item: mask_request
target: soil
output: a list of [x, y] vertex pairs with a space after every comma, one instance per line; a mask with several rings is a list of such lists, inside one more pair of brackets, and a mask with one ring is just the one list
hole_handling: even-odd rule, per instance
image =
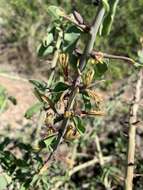
[[[16, 98], [17, 102], [18, 105], [15, 106], [10, 103], [9, 104], [8, 109], [0, 115], [0, 125], [7, 126], [5, 125], [10, 124], [12, 128], [13, 127], [20, 127], [23, 122], [24, 125], [27, 121], [28, 122], [23, 116], [24, 116], [26, 110], [35, 102], [36, 102], [36, 98], [34, 96], [32, 92], [32, 85], [27, 81], [29, 80], [23, 80], [19, 78], [17, 79], [13, 79], [8, 76], [12, 76], [13, 75], [8, 75], [6, 76], [0, 76], [0, 84], [6, 88], [7, 90], [8, 95], [13, 96]], [[13, 77], [15, 77], [14, 75]]]

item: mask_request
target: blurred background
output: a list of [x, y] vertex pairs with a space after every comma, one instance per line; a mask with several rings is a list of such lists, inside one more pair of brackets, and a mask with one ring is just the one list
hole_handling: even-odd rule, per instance
[[[32, 87], [27, 80], [34, 78], [37, 79], [48, 80], [48, 75], [49, 63], [48, 59], [40, 59], [37, 55], [37, 48], [46, 32], [47, 27], [50, 23], [50, 19], [47, 14], [47, 7], [52, 4], [63, 7], [67, 13], [71, 13], [74, 3], [77, 9], [88, 23], [91, 20], [95, 11], [95, 7], [90, 0], [77, 1], [73, 2], [69, 0], [0, 0], [0, 137], [0, 151], [7, 150], [7, 158], [11, 159], [11, 154], [24, 161], [25, 151], [29, 150], [24, 147], [33, 142], [33, 136], [38, 125], [37, 120], [38, 116], [36, 116], [29, 121], [24, 118], [24, 113], [36, 100], [32, 91]], [[49, 180], [58, 175], [62, 177], [64, 176], [69, 164], [63, 158], [70, 157], [75, 150], [76, 156], [73, 164], [78, 165], [92, 159], [94, 154], [98, 157], [101, 148], [103, 156], [108, 160], [104, 167], [98, 162], [83, 170], [74, 173], [69, 180], [67, 180], [60, 186], [56, 189], [94, 189], [98, 190], [111, 189], [123, 189], [124, 172], [126, 160], [128, 122], [130, 104], [132, 100], [138, 71], [133, 66], [123, 62], [115, 61], [111, 61], [109, 65], [109, 70], [104, 77], [105, 82], [98, 85], [98, 89], [103, 95], [105, 99], [106, 116], [98, 119], [94, 123], [95, 127], [89, 130], [82, 140], [74, 142], [69, 149], [68, 145], [62, 146], [57, 154], [58, 159], [51, 169], [49, 175], [44, 179]], [[143, 0], [136, 1], [132, 0], [120, 0], [110, 35], [105, 38], [99, 36], [95, 45], [95, 50], [113, 54], [126, 56], [134, 59], [140, 62], [143, 45]], [[137, 131], [136, 171], [136, 175], [134, 179], [135, 190], [143, 190], [143, 124], [143, 100], [139, 112], [139, 118], [140, 122]], [[20, 189], [21, 179], [12, 177], [6, 177], [6, 180], [1, 177], [0, 178], [5, 185], [0, 189]], [[3, 172], [3, 160], [6, 155], [1, 155], [0, 158], [2, 165], [0, 171]], [[61, 178], [53, 182], [55, 184], [62, 180]], [[51, 183], [49, 189], [54, 189]], [[42, 185], [38, 189], [45, 189]], [[16, 165], [18, 169], [23, 166]], [[12, 173], [7, 176], [16, 175]], [[5, 186], [12, 184], [8, 188]], [[84, 47], [84, 38], [82, 44]], [[26, 159], [33, 159], [29, 157]]]

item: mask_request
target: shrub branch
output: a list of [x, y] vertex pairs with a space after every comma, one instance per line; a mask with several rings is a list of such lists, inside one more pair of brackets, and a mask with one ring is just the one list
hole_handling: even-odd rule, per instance
[[[86, 64], [87, 59], [89, 55], [93, 49], [94, 43], [96, 39], [97, 33], [101, 24], [105, 11], [105, 9], [101, 7], [99, 7], [99, 9], [95, 18], [93, 21], [92, 25], [89, 31], [89, 34], [87, 44], [85, 47], [83, 54], [82, 53], [81, 58], [79, 64], [79, 70], [82, 72]], [[69, 122], [69, 118], [64, 118], [64, 119], [61, 125], [57, 139], [57, 141], [54, 147], [53, 146], [53, 151], [51, 152], [49, 156], [45, 162], [43, 167], [41, 168], [39, 173], [42, 174], [48, 167], [49, 163], [48, 163], [49, 161], [52, 157], [58, 146], [61, 142], [66, 130], [66, 128]], [[72, 109], [74, 102], [76, 96], [79, 90], [78, 86], [80, 83], [81, 78], [79, 74], [76, 77], [75, 82], [73, 85], [73, 89], [70, 94], [69, 97], [68, 105], [67, 106], [66, 111], [70, 111], [70, 109]]]
[[133, 180], [134, 172], [135, 150], [135, 144], [136, 132], [137, 118], [137, 114], [139, 106], [139, 102], [141, 98], [141, 89], [143, 78], [143, 71], [142, 68], [138, 74], [138, 79], [136, 85], [136, 89], [135, 94], [133, 100], [133, 104], [131, 106], [130, 111], [129, 128], [129, 135], [128, 146], [127, 163], [126, 173], [125, 182], [125, 190], [132, 190], [133, 188]]

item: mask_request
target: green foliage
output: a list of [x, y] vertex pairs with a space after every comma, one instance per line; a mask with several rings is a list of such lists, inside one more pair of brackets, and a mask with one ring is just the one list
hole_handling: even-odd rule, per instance
[[44, 105], [40, 102], [39, 104], [39, 102], [33, 105], [26, 111], [25, 116], [28, 120], [29, 119], [34, 116], [34, 115], [42, 110], [43, 106]]
[[9, 96], [7, 91], [4, 87], [0, 85], [0, 113], [1, 113], [8, 107], [8, 103], [9, 101], [14, 105], [18, 104], [17, 103], [17, 101], [15, 97], [11, 96]]
[[119, 0], [110, 0], [109, 2], [110, 6], [108, 7], [110, 7], [105, 18], [104, 19], [103, 24], [101, 30], [102, 35], [106, 35], [107, 34], [108, 35], [110, 33], [112, 24], [115, 16], [117, 6], [119, 2]]
[[[39, 102], [31, 106], [25, 114], [25, 118], [29, 119], [41, 111], [45, 114], [43, 119], [39, 118], [41, 127], [37, 121], [38, 126], [34, 127], [28, 127], [34, 130], [30, 133], [26, 134], [24, 130], [24, 135], [20, 140], [25, 137], [30, 139], [30, 142], [24, 143], [18, 140], [7, 137], [3, 137], [0, 141], [0, 160], [2, 169], [11, 177], [8, 182], [4, 175], [0, 175], [0, 184], [4, 190], [7, 186], [16, 189], [24, 190], [29, 189], [37, 189], [41, 190], [52, 189], [61, 182], [61, 189], [79, 189], [83, 188], [94, 189], [96, 184], [98, 189], [110, 189], [114, 187], [122, 188], [122, 173], [117, 169], [120, 163], [122, 172], [124, 169], [124, 160], [127, 144], [127, 140], [120, 134], [121, 130], [113, 126], [110, 128], [109, 126], [111, 122], [109, 118], [101, 119], [97, 117], [102, 115], [102, 109], [100, 96], [95, 90], [100, 79], [104, 79], [108, 74], [109, 80], [114, 77], [122, 78], [121, 69], [110, 64], [108, 60], [103, 57], [100, 62], [95, 56], [95, 64], [87, 65], [91, 55], [85, 55], [87, 63], [83, 73], [80, 69], [80, 62], [82, 55], [76, 53], [77, 48], [82, 49], [84, 42], [86, 46], [91, 34], [87, 35], [89, 31], [84, 30], [73, 16], [69, 15], [61, 8], [54, 5], [48, 6], [47, 1], [43, 1], [42, 7], [38, 9], [41, 1], [18, 1], [10, 0], [10, 4], [12, 8], [19, 16], [18, 18], [25, 17], [25, 21], [29, 17], [28, 22], [25, 27], [27, 29], [22, 32], [24, 25], [20, 23], [19, 33], [15, 34], [15, 39], [31, 38], [31, 31], [29, 35], [27, 32], [30, 26], [34, 23], [40, 22], [40, 26], [45, 26], [47, 17], [53, 22], [48, 27], [47, 32], [38, 48], [37, 53], [39, 57], [48, 59], [51, 64], [47, 65], [53, 69], [49, 69], [50, 76], [49, 81], [29, 80], [34, 87], [34, 92]], [[62, 143], [63, 147], [66, 142], [65, 134], [70, 134], [71, 140], [67, 144], [71, 144], [71, 161], [68, 154], [64, 155], [64, 151], [57, 159], [42, 172], [44, 160], [47, 160], [47, 153], [54, 150], [55, 145]], [[106, 10], [106, 15], [103, 21], [103, 33], [109, 33], [115, 14], [117, 3], [119, 1], [110, 1], [104, 0], [102, 3]], [[77, 7], [81, 6], [84, 17], [87, 12], [87, 20], [91, 18], [96, 8], [92, 5], [84, 5], [83, 1], [77, 1]], [[108, 102], [107, 109], [110, 113], [114, 122], [120, 110], [112, 97]], [[76, 172], [76, 165], [81, 164], [97, 157], [98, 163], [94, 163], [89, 169], [82, 166], [84, 170]], [[112, 50], [116, 42], [113, 41], [113, 46], [109, 46], [102, 37], [98, 36], [98, 42], [97, 46], [102, 49]], [[82, 75], [87, 73], [88, 69], [94, 70], [93, 80], [90, 80], [90, 84], [85, 85], [82, 79]], [[0, 105], [4, 106], [5, 96], [15, 104], [16, 100], [12, 97], [8, 97], [4, 88], [0, 92]], [[100, 159], [102, 153], [109, 163], [102, 166]], [[95, 140], [99, 131], [99, 135], [105, 133], [98, 144]], [[72, 5], [67, 5], [66, 1], [59, 1], [57, 2], [65, 5], [66, 9], [70, 9]], [[20, 153], [18, 156], [11, 151], [16, 147]], [[138, 53], [140, 63], [142, 63], [142, 55], [140, 50]], [[39, 132], [45, 127], [44, 136], [40, 136]], [[106, 41], [114, 40], [113, 35], [115, 28], [111, 32], [111, 38]], [[109, 75], [109, 68], [115, 77]], [[92, 117], [88, 122], [87, 118], [91, 113]], [[124, 113], [128, 111], [126, 104], [126, 109], [122, 109]], [[64, 131], [64, 123], [68, 123]], [[63, 54], [62, 61], [58, 58]], [[81, 134], [82, 136], [81, 140], [77, 140]], [[104, 90], [106, 88], [108, 81], [106, 81]], [[100, 154], [100, 142], [102, 150]], [[118, 158], [110, 158], [113, 155]], [[86, 93], [89, 89], [91, 94]], [[60, 134], [62, 138], [58, 141]], [[32, 34], [32, 39], [36, 38]], [[74, 92], [76, 92], [76, 96], [74, 98]], [[73, 170], [77, 174], [72, 174]], [[76, 180], [81, 179], [80, 183]], [[10, 18], [12, 22], [14, 17]], [[71, 102], [71, 108], [68, 107]], [[131, 3], [126, 2], [126, 5]], [[85, 7], [88, 8], [85, 12]], [[56, 63], [53, 67], [53, 62]], [[43, 15], [42, 19], [40, 15]], [[122, 160], [119, 160], [121, 156]]]
[[82, 136], [84, 134], [86, 130], [82, 120], [80, 117], [74, 117], [73, 120], [78, 131]]

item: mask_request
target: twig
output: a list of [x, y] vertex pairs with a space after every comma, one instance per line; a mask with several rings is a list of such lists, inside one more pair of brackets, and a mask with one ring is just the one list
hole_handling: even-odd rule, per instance
[[[96, 59], [97, 56], [101, 56], [102, 58], [113, 59], [121, 60], [126, 62], [127, 63], [135, 64], [135, 61], [132, 59], [128, 57], [119, 55], [115, 55], [102, 52], [98, 51], [95, 51], [93, 50], [90, 55], [92, 58]], [[81, 51], [78, 49], [76, 49], [75, 52], [77, 54], [80, 56], [81, 56]]]
[[98, 156], [100, 164], [102, 167], [104, 164], [104, 160], [103, 157], [104, 159], [103, 155], [100, 144], [99, 139], [97, 134], [95, 134], [95, 141], [98, 153]]
[[[86, 64], [86, 61], [88, 56], [91, 52], [93, 48], [95, 40], [96, 40], [96, 36], [102, 21], [105, 11], [105, 9], [100, 7], [99, 8], [97, 15], [94, 20], [89, 32], [89, 35], [87, 45], [86, 45], [83, 53], [80, 60], [79, 65], [79, 70], [82, 72]], [[69, 122], [69, 118], [65, 118], [62, 123], [61, 126], [57, 139], [57, 143], [56, 141], [54, 148], [53, 146], [53, 150], [45, 162], [43, 167], [40, 170], [40, 174], [47, 169], [49, 164], [48, 163], [49, 161], [52, 157], [57, 148], [61, 142], [66, 130], [66, 128]], [[81, 77], [82, 76], [78, 75], [75, 80], [75, 84], [73, 85], [73, 89], [72, 89], [70, 94], [69, 96], [69, 100], [67, 106], [66, 111], [69, 111], [73, 106], [75, 98], [79, 90], [78, 86], [80, 83]]]
[[[84, 163], [74, 167], [73, 169], [68, 172], [68, 176], [70, 177], [74, 174], [79, 171], [87, 168], [92, 166], [97, 163], [99, 163], [99, 159], [96, 157], [93, 158], [93, 159]], [[54, 186], [53, 190], [57, 190], [61, 185], [64, 185], [62, 184], [66, 181], [59, 181], [55, 184], [55, 188]], [[103, 158], [104, 162], [105, 163], [110, 162], [112, 159], [112, 157], [108, 156], [109, 157], [105, 157]]]
[[99, 52], [97, 52], [93, 51], [91, 55], [93, 57], [100, 56], [100, 55], [104, 57], [102, 58], [115, 59], [122, 60], [128, 63], [136, 64], [135, 63], [135, 61], [134, 60], [130, 58], [125, 56], [115, 55], [105, 53]]
[[28, 79], [17, 76], [11, 75], [8, 73], [9, 74], [5, 73], [0, 73], [0, 76], [10, 79], [21, 81], [26, 82], [28, 82]]
[[125, 180], [125, 190], [132, 190], [133, 188], [133, 182], [134, 172], [135, 150], [135, 142], [136, 130], [137, 114], [139, 106], [138, 102], [140, 101], [141, 95], [141, 89], [143, 78], [143, 70], [141, 69], [138, 74], [138, 79], [136, 85], [136, 89], [135, 94], [133, 100], [133, 104], [131, 105], [130, 114], [129, 125], [130, 123], [129, 134], [128, 148], [127, 161], [126, 175]]

